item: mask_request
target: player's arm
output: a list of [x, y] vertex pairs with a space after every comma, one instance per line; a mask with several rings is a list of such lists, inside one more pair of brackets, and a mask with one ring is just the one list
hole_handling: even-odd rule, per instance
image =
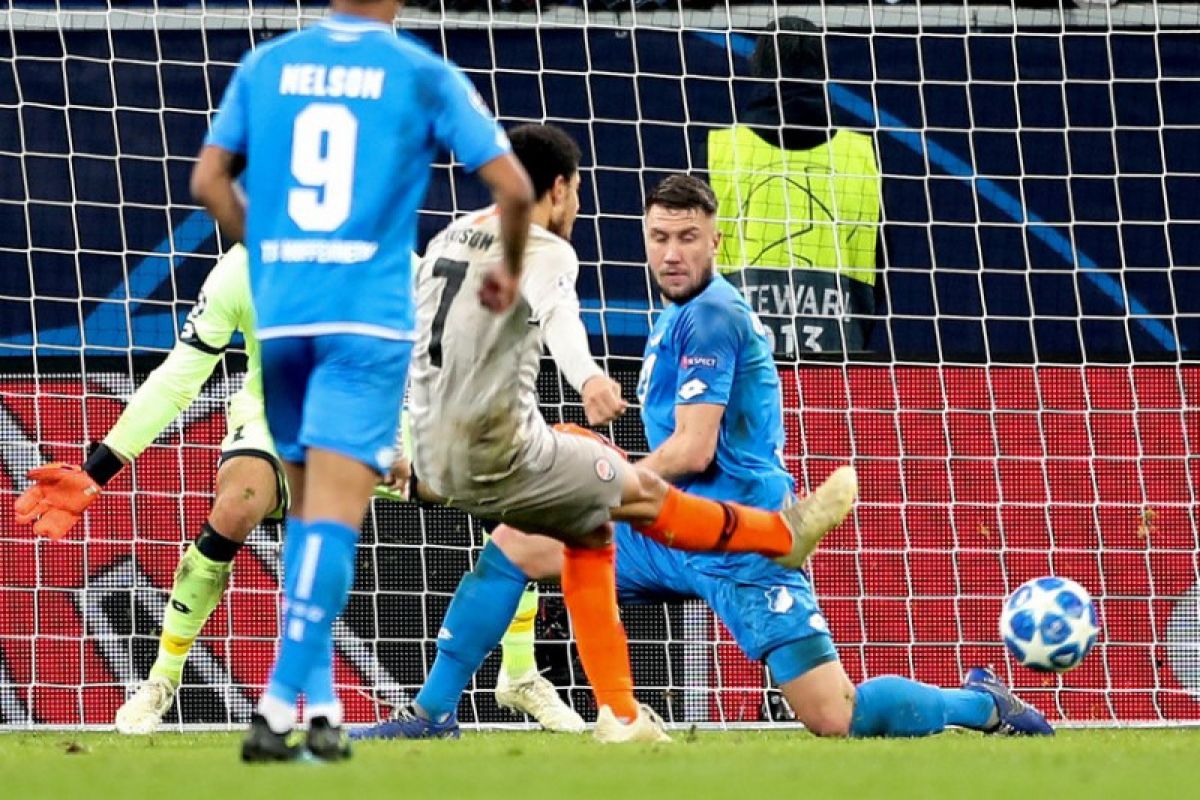
[[681, 360], [675, 388], [675, 426], [671, 436], [638, 464], [668, 481], [707, 470], [715, 457], [722, 419], [732, 391], [740, 340], [738, 327], [725, 308], [714, 304], [689, 307], [677, 327], [676, 337]]
[[248, 140], [247, 74], [254, 62], [251, 52], [234, 73], [192, 173], [190, 181], [190, 190], [195, 200], [205, 207], [227, 237], [235, 243], [244, 240], [246, 211], [245, 201], [234, 181], [243, 167]]
[[[522, 275], [524, 254], [527, 242], [533, 198], [532, 185], [526, 172], [517, 159], [510, 152], [485, 163], [478, 171], [479, 177], [490, 187], [501, 218], [501, 238], [504, 257], [503, 267], [514, 284]], [[482, 299], [490, 307], [499, 310], [511, 303], [515, 292], [506, 298], [496, 291], [498, 302], [493, 302], [489, 294], [500, 288], [491, 281], [487, 281], [484, 286], [485, 294]]]
[[246, 258], [241, 248], [227, 254], [209, 275], [172, 351], [130, 398], [126, 408], [100, 444], [90, 454], [83, 465], [49, 464], [31, 471], [28, 476], [34, 483], [17, 501], [18, 522], [33, 522], [36, 533], [58, 539], [72, 528], [100, 491], [125, 465], [134, 459], [197, 397], [236, 330], [239, 305], [250, 301], [235, 294], [246, 291], [244, 281], [236, 281], [237, 260]]
[[620, 416], [628, 405], [621, 395], [620, 385], [606, 376], [591, 355], [586, 330], [581, 319], [575, 284], [578, 273], [578, 263], [572, 249], [565, 244], [540, 257], [526, 272], [521, 281], [521, 290], [542, 330], [543, 338], [556, 364], [570, 385], [582, 396], [589, 425], [602, 425]]
[[671, 435], [657, 448], [645, 458], [640, 461], [638, 465], [655, 473], [668, 482], [672, 482], [681, 477], [704, 472], [711, 463], [715, 455], [721, 422], [725, 409], [724, 405], [709, 403], [677, 404], [675, 410], [675, 428]]
[[507, 308], [517, 294], [517, 283], [522, 271], [531, 213], [534, 202], [532, 185], [524, 169], [512, 154], [508, 139], [471, 83], [456, 66], [439, 64], [436, 80], [434, 134], [437, 141], [455, 154], [469, 172], [477, 172], [491, 191], [501, 215], [501, 233], [504, 262], [489, 274], [481, 291], [481, 300], [492, 310]]
[[190, 187], [193, 198], [205, 208], [216, 222], [224, 235], [232, 242], [244, 241], [246, 212], [245, 202], [235, 182], [242, 160], [238, 155], [215, 145], [204, 145], [190, 179]]

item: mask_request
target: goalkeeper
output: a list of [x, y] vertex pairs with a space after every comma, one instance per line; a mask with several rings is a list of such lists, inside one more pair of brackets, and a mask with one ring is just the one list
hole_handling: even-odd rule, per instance
[[220, 601], [231, 574], [232, 561], [251, 531], [265, 519], [282, 520], [288, 504], [287, 483], [265, 422], [258, 342], [254, 336], [246, 250], [238, 245], [223, 256], [209, 274], [170, 354], [136, 391], [114, 426], [81, 466], [51, 463], [30, 472], [34, 484], [15, 502], [19, 522], [32, 522], [36, 533], [58, 540], [71, 529], [105, 486], [126, 464], [138, 457], [197, 396], [238, 330], [244, 335], [249, 367], [243, 387], [228, 400], [226, 437], [222, 440], [214, 503], [205, 522], [180, 559], [164, 614], [158, 653], [147, 680], [116, 712], [116, 730], [126, 734], [147, 734], [155, 730], [172, 705], [190, 649], [200, 631]]
[[[637, 392], [651, 454], [638, 464], [692, 494], [767, 508], [782, 507], [795, 486], [783, 463], [784, 432], [779, 379], [764, 330], [741, 295], [712, 269], [719, 236], [715, 228], [716, 199], [708, 185], [696, 178], [678, 175], [666, 179], [648, 198], [645, 222], [646, 245], [651, 271], [667, 305], [648, 338]], [[1048, 734], [1053, 732], [1040, 713], [1014, 696], [989, 669], [971, 669], [962, 689], [944, 689], [897, 676], [880, 676], [855, 687], [842, 666], [808, 576], [755, 554], [681, 552], [634, 533], [627, 524], [616, 524], [616, 582], [621, 601], [636, 603], [702, 598], [715, 610], [749, 658], [764, 661], [799, 720], [816, 734], [830, 736], [924, 736], [954, 725], [993, 733]], [[564, 548], [559, 542], [501, 525], [491, 539], [511, 569], [490, 575], [492, 593], [465, 609], [484, 628], [490, 615], [504, 615], [497, 598], [516, 593], [527, 579], [552, 579], [565, 569]], [[441, 646], [431, 676], [438, 675], [450, 657]], [[457, 725], [445, 725], [438, 735], [457, 736]], [[586, 619], [571, 616], [579, 637]], [[485, 652], [494, 642], [479, 642]], [[461, 588], [450, 608], [460, 602]]]

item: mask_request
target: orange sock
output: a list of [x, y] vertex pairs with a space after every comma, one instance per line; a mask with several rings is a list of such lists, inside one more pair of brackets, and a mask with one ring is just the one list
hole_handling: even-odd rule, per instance
[[565, 548], [561, 585], [565, 602], [573, 624], [579, 656], [592, 687], [598, 708], [607, 704], [617, 717], [630, 722], [638, 716], [638, 708], [632, 689], [633, 684], [626, 633], [619, 616], [616, 599], [615, 548], [611, 545], [597, 549]]
[[792, 536], [779, 514], [733, 503], [715, 501], [689, 494], [670, 486], [658, 516], [651, 524], [635, 527], [638, 531], [669, 547], [689, 551], [756, 552], [769, 557], [781, 556], [791, 551]]

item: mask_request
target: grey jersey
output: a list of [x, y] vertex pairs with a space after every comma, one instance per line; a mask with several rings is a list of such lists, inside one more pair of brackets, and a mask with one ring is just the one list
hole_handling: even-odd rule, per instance
[[[543, 348], [542, 328], [553, 318], [573, 323], [587, 350], [574, 284], [580, 267], [571, 244], [537, 225], [531, 226], [518, 298], [510, 308], [498, 315], [481, 305], [478, 294], [486, 273], [502, 260], [499, 214], [492, 207], [457, 219], [431, 242], [415, 276], [418, 338], [411, 365], [409, 405], [412, 423], [412, 459], [417, 476], [446, 498], [472, 495], [519, 470], [545, 471], [553, 461], [554, 439], [537, 406], [536, 382]], [[600, 371], [588, 355], [585, 380]]]

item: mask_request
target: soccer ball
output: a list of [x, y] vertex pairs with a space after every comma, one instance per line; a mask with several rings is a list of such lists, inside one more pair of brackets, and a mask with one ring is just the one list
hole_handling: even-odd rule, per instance
[[1079, 665], [1095, 643], [1098, 634], [1097, 615], [1091, 596], [1081, 585], [1069, 579], [1057, 577], [1038, 577], [1018, 587], [1006, 600], [1000, 618], [1000, 633], [1008, 649], [1019, 663], [1034, 670], [1049, 672], [1065, 672]]

